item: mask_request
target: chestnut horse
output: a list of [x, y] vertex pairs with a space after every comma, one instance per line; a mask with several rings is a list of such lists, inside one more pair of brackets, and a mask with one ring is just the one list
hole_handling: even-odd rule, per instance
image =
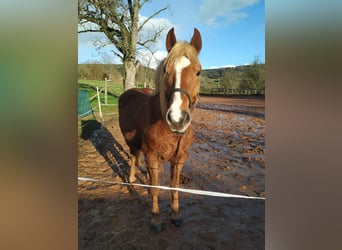
[[[201, 66], [198, 57], [202, 44], [201, 36], [196, 27], [190, 43], [186, 42], [177, 42], [173, 27], [168, 33], [166, 39], [166, 46], [168, 53], [167, 57], [161, 62], [156, 71], [155, 78], [155, 90], [144, 88], [134, 88], [126, 91], [119, 97], [119, 123], [121, 130], [126, 142], [130, 149], [131, 157], [129, 180], [131, 182], [135, 182], [135, 168], [143, 151], [145, 157], [149, 180], [149, 185], [159, 185], [158, 172], [164, 162], [169, 161], [171, 164], [171, 176], [170, 187], [179, 187], [179, 181], [181, 169], [188, 156], [187, 151], [193, 139], [194, 132], [191, 123], [191, 113], [197, 100], [199, 91], [199, 75], [201, 70]], [[151, 229], [158, 232], [162, 230], [162, 224], [159, 215], [158, 196], [159, 188], [151, 188], [150, 193], [152, 200], [152, 212]], [[178, 191], [172, 191], [172, 198], [171, 207], [172, 211], [171, 218], [172, 223], [179, 226], [183, 223], [179, 213]]]

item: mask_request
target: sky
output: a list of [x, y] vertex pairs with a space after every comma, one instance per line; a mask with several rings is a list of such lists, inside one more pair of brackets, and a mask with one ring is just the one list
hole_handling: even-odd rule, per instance
[[[149, 51], [139, 50], [139, 61], [148, 66], [155, 68], [159, 60], [163, 59], [166, 55], [165, 41], [167, 32], [170, 28], [174, 27], [176, 37], [178, 41], [190, 41], [195, 27], [200, 31], [202, 39], [202, 49], [200, 55], [200, 60], [202, 65], [202, 69], [207, 69], [225, 67], [231, 67], [250, 64], [257, 58], [263, 63], [265, 62], [265, 0], [153, 0], [146, 3], [140, 11], [140, 21], [142, 21], [163, 7], [168, 6], [168, 10], [164, 11], [151, 20], [145, 25], [141, 35], [149, 34], [153, 28], [161, 25], [167, 29], [159, 36], [158, 41], [153, 48], [155, 52], [152, 57]], [[121, 63], [120, 60], [111, 53], [111, 50], [116, 49], [112, 46], [108, 46], [98, 51], [94, 43], [95, 40], [106, 40], [105, 35], [98, 33], [78, 33], [78, 63], [84, 63], [94, 61], [103, 61], [103, 55], [107, 55], [113, 63]]]

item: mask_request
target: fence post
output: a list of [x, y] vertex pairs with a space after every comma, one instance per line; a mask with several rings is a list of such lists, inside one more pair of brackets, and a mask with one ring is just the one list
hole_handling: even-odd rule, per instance
[[104, 96], [105, 94], [104, 99], [105, 104], [107, 104], [107, 93], [108, 81], [106, 77], [105, 78], [105, 89]]
[[103, 120], [101, 107], [100, 98], [98, 87], [96, 87], [97, 91], [98, 101], [99, 108], [99, 112], [101, 120], [102, 122]]

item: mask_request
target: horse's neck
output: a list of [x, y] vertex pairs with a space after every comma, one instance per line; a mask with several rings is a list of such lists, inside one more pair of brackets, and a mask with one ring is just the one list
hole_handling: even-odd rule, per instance
[[145, 112], [149, 117], [150, 122], [153, 123], [157, 122], [158, 120], [163, 121], [164, 121], [161, 110], [160, 105], [160, 98], [159, 93], [157, 94], [155, 94], [150, 97], [146, 104], [146, 108], [147, 110]]

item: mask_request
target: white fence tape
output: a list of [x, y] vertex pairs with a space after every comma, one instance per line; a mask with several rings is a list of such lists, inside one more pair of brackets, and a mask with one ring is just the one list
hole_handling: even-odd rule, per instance
[[99, 182], [112, 184], [121, 185], [139, 186], [142, 187], [157, 188], [165, 190], [176, 190], [182, 192], [201, 195], [211, 196], [229, 198], [255, 199], [264, 200], [265, 200], [265, 197], [258, 197], [239, 195], [232, 194], [217, 192], [209, 191], [205, 191], [193, 189], [175, 188], [171, 187], [159, 186], [154, 186], [143, 184], [134, 183], [116, 182], [105, 180], [99, 180], [91, 178], [83, 177], [78, 177], [79, 182], [80, 181], [84, 181]]

